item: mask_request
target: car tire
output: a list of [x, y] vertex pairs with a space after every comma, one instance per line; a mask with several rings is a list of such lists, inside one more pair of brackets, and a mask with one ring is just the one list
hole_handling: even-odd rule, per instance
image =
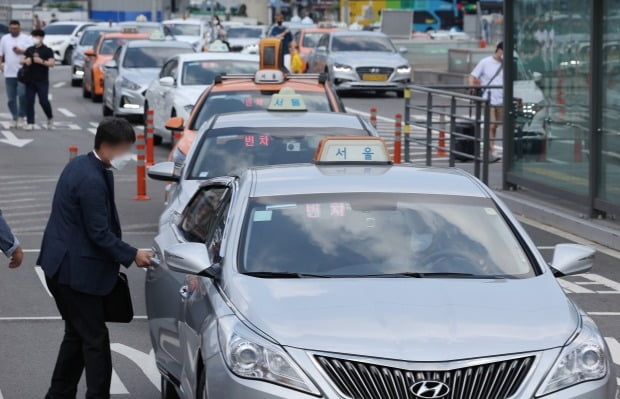
[[102, 115], [105, 117], [113, 116], [113, 111], [104, 103], [103, 102], [102, 109]]
[[62, 62], [63, 65], [70, 65], [72, 60], [73, 47], [68, 47], [65, 51], [64, 56]]
[[82, 84], [82, 80], [80, 79], [71, 79], [71, 86], [74, 87], [80, 87]]
[[92, 94], [91, 92], [87, 90], [84, 84], [82, 84], [82, 97], [85, 98], [90, 98]]
[[177, 393], [173, 384], [168, 380], [165, 377], [161, 376], [161, 398], [164, 399], [180, 399], [180, 398]]

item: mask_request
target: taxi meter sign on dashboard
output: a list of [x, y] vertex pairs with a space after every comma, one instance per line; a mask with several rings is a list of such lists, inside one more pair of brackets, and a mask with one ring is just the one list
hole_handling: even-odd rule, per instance
[[326, 137], [322, 139], [317, 148], [314, 158], [315, 163], [319, 164], [324, 163], [370, 163], [391, 164], [391, 158], [386, 145], [383, 139], [378, 137]]
[[270, 104], [268, 108], [269, 111], [308, 111], [302, 96], [298, 94], [292, 88], [286, 87], [281, 89], [278, 93], [273, 95], [271, 99]]

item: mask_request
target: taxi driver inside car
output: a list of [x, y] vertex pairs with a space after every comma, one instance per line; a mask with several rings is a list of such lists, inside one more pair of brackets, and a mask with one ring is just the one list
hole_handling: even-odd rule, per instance
[[[405, 398], [487, 397], [497, 399], [526, 399], [542, 397], [552, 399], [610, 399], [616, 389], [615, 371], [607, 346], [594, 322], [569, 299], [554, 278], [588, 271], [592, 266], [595, 251], [577, 244], [558, 244], [549, 266], [513, 215], [485, 185], [458, 169], [422, 168], [391, 164], [389, 153], [381, 138], [329, 137], [321, 139], [312, 163], [251, 168], [239, 176], [205, 181], [182, 213], [174, 240], [164, 230], [156, 240], [157, 251], [167, 266], [148, 271], [146, 294], [151, 335], [164, 385], [184, 398], [230, 399], [387, 398], [392, 391]], [[184, 305], [177, 306], [178, 286], [164, 287], [177, 274], [194, 280], [183, 288]], [[202, 198], [207, 198], [217, 223], [195, 218], [204, 213]], [[174, 331], [180, 351], [166, 344]], [[360, 395], [376, 377], [375, 386], [366, 396]], [[170, 304], [168, 315], [157, 304]], [[190, 370], [199, 372], [177, 374], [175, 370]], [[191, 239], [196, 230], [199, 240]]]

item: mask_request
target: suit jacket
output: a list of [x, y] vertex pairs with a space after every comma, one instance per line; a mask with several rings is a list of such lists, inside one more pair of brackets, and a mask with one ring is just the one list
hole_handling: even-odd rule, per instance
[[10, 228], [3, 217], [0, 210], [0, 250], [8, 257], [12, 256], [13, 253], [20, 243], [13, 234]]
[[118, 278], [119, 264], [129, 267], [135, 258], [137, 249], [122, 241], [120, 223], [114, 199], [114, 186], [113, 175], [91, 151], [90, 153], [75, 158], [65, 167], [58, 181], [53, 200], [51, 214], [43, 238], [40, 254], [37, 262], [42, 268], [49, 279], [57, 275], [59, 283], [67, 285], [77, 291], [94, 295], [107, 295], [114, 287]]

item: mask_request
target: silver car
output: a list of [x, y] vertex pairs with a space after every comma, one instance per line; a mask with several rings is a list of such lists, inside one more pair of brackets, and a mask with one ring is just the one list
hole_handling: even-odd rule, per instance
[[194, 52], [192, 45], [186, 42], [165, 40], [137, 40], [126, 43], [117, 50], [112, 59], [105, 64], [105, 73], [103, 99], [103, 115], [132, 116], [142, 117], [144, 113], [145, 92], [152, 80], [156, 78], [167, 59], [179, 54]]
[[[356, 399], [419, 398], [568, 399], [613, 399], [617, 381], [608, 349], [595, 323], [566, 296], [554, 278], [590, 270], [595, 251], [577, 244], [558, 244], [551, 265], [547, 264], [523, 228], [494, 193], [464, 171], [368, 163], [331, 163], [252, 168], [239, 176], [206, 180], [189, 203], [155, 238], [156, 264], [146, 276], [147, 313], [157, 365], [162, 375], [162, 398], [273, 399], [351, 398]], [[329, 146], [331, 154], [345, 149], [358, 160], [367, 152], [364, 144]]]
[[84, 52], [89, 49], [92, 49], [100, 35], [103, 33], [116, 32], [120, 31], [121, 28], [98, 25], [85, 28], [83, 32], [80, 36], [77, 44], [73, 50], [71, 56], [71, 86], [76, 87], [81, 86], [84, 74]]
[[311, 54], [309, 61], [309, 71], [319, 73], [327, 73], [335, 88], [340, 91], [351, 90], [366, 90], [385, 91], [392, 90], [401, 94], [405, 84], [411, 81], [411, 66], [409, 62], [402, 54], [406, 52], [406, 48], [396, 49], [388, 36], [378, 32], [356, 31], [334, 31], [325, 34], [319, 41]]

